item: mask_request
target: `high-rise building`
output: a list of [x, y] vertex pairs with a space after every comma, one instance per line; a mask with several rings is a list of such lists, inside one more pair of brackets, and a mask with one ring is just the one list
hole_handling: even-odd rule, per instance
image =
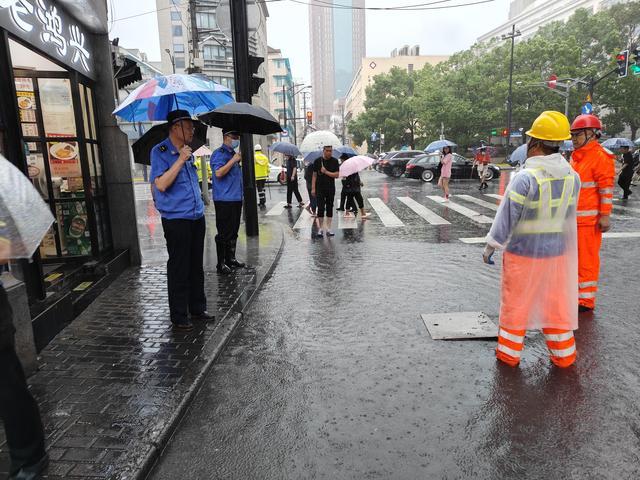
[[366, 28], [364, 7], [366, 0], [340, 0], [340, 5], [354, 8], [332, 8], [326, 3], [309, 3], [311, 73], [314, 96], [314, 122], [318, 128], [328, 128], [333, 110], [333, 100], [345, 97], [354, 75], [366, 53]]

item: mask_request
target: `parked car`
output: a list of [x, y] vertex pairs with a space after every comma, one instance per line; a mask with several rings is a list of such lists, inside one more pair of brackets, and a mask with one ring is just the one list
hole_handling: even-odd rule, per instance
[[405, 171], [406, 166], [409, 161], [421, 155], [425, 155], [423, 151], [406, 150], [404, 151], [398, 151], [388, 152], [383, 159], [380, 159], [378, 170], [392, 177], [401, 177]]
[[[430, 182], [439, 177], [440, 173], [440, 154], [435, 153], [431, 154], [424, 154], [417, 157], [407, 163], [405, 177], [409, 178], [420, 179], [425, 182]], [[452, 167], [452, 179], [466, 179], [477, 178], [477, 171], [473, 166], [473, 161], [465, 158], [454, 152]], [[500, 176], [500, 168], [490, 163], [486, 179], [491, 180]]]
[[286, 185], [286, 173], [284, 167], [270, 163], [270, 170], [269, 177], [267, 180], [268, 183], [278, 183], [281, 185]]

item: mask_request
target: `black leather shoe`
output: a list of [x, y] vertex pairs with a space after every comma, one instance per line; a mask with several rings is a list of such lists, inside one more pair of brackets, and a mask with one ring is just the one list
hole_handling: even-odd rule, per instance
[[216, 267], [216, 269], [219, 274], [226, 275], [231, 274], [232, 272], [231, 268], [226, 264], [224, 263], [222, 264], [218, 264]]
[[48, 455], [45, 455], [35, 464], [21, 468], [18, 472], [10, 476], [8, 480], [38, 480], [42, 478], [42, 474], [47, 467], [49, 463]]
[[591, 312], [594, 310], [591, 308], [583, 305], [579, 305], [579, 312], [582, 313]]
[[172, 328], [176, 331], [181, 332], [187, 332], [192, 331], [194, 327], [192, 323], [190, 322], [183, 322], [181, 323], [174, 323]]
[[232, 269], [240, 268], [244, 268], [246, 266], [245, 263], [240, 262], [236, 259], [234, 258], [226, 260], [226, 264]]
[[194, 321], [213, 321], [215, 320], [215, 316], [210, 314], [206, 311], [203, 312], [199, 314], [192, 314], [191, 316], [191, 320]]

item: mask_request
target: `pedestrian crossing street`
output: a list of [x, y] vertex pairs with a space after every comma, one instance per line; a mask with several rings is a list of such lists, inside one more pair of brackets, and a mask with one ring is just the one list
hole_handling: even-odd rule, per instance
[[[478, 226], [482, 226], [488, 229], [493, 221], [495, 213], [503, 196], [498, 194], [487, 193], [475, 195], [464, 194], [452, 195], [449, 201], [438, 195], [430, 195], [424, 196], [426, 205], [408, 196], [395, 197], [398, 202], [391, 206], [381, 198], [375, 197], [367, 197], [368, 209], [372, 215], [372, 219], [376, 217], [385, 228], [398, 228], [407, 227], [408, 219], [413, 218], [423, 223], [436, 226], [450, 225], [465, 221], [468, 227], [470, 221]], [[356, 229], [363, 222], [357, 217], [346, 218], [342, 215], [334, 215], [334, 228], [341, 230]], [[313, 225], [315, 219], [305, 210], [301, 211], [292, 228], [296, 230], [310, 229]], [[640, 238], [640, 232], [607, 232], [603, 238]], [[279, 202], [264, 214], [269, 217], [276, 217], [281, 215], [286, 211], [284, 202]], [[624, 205], [614, 204], [614, 211], [627, 214], [640, 213], [640, 208], [629, 207]], [[485, 242], [485, 237], [461, 237], [459, 241], [469, 244], [481, 243]], [[442, 212], [443, 207], [447, 213], [453, 211], [455, 215], [445, 214], [445, 219]], [[414, 216], [407, 216], [407, 208]], [[396, 209], [406, 207], [402, 213]], [[298, 211], [297, 205], [292, 211]]]

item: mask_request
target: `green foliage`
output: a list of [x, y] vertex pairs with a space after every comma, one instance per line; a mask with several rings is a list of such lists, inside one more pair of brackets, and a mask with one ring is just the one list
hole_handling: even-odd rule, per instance
[[[502, 129], [506, 127], [506, 103], [508, 92], [510, 57], [510, 43], [494, 40], [486, 44], [477, 44], [466, 50], [452, 55], [448, 61], [411, 73], [395, 68], [388, 74], [377, 76], [366, 91], [365, 112], [349, 123], [349, 130], [357, 144], [368, 140], [372, 132], [385, 133], [385, 150], [402, 147], [410, 137], [415, 139], [415, 147], [422, 148], [440, 135], [442, 126], [445, 137], [455, 141], [462, 149], [488, 139], [493, 128]], [[640, 1], [615, 5], [594, 15], [585, 9], [577, 10], [567, 22], [553, 22], [543, 27], [531, 38], [516, 43], [514, 55], [512, 127], [527, 129], [541, 111], [552, 110], [565, 111], [565, 98], [539, 84], [555, 73], [561, 80], [569, 78], [583, 79], [584, 83], [572, 89], [569, 104], [569, 119], [579, 114], [588, 94], [587, 82], [592, 78], [598, 79], [615, 68], [615, 54], [621, 50], [638, 45], [640, 34]], [[596, 113], [602, 114], [607, 134], [618, 134], [628, 125], [635, 137], [640, 126], [640, 77], [631, 75], [623, 80], [612, 74], [596, 84], [594, 98]], [[378, 144], [369, 146], [370, 152], [379, 148]]]

